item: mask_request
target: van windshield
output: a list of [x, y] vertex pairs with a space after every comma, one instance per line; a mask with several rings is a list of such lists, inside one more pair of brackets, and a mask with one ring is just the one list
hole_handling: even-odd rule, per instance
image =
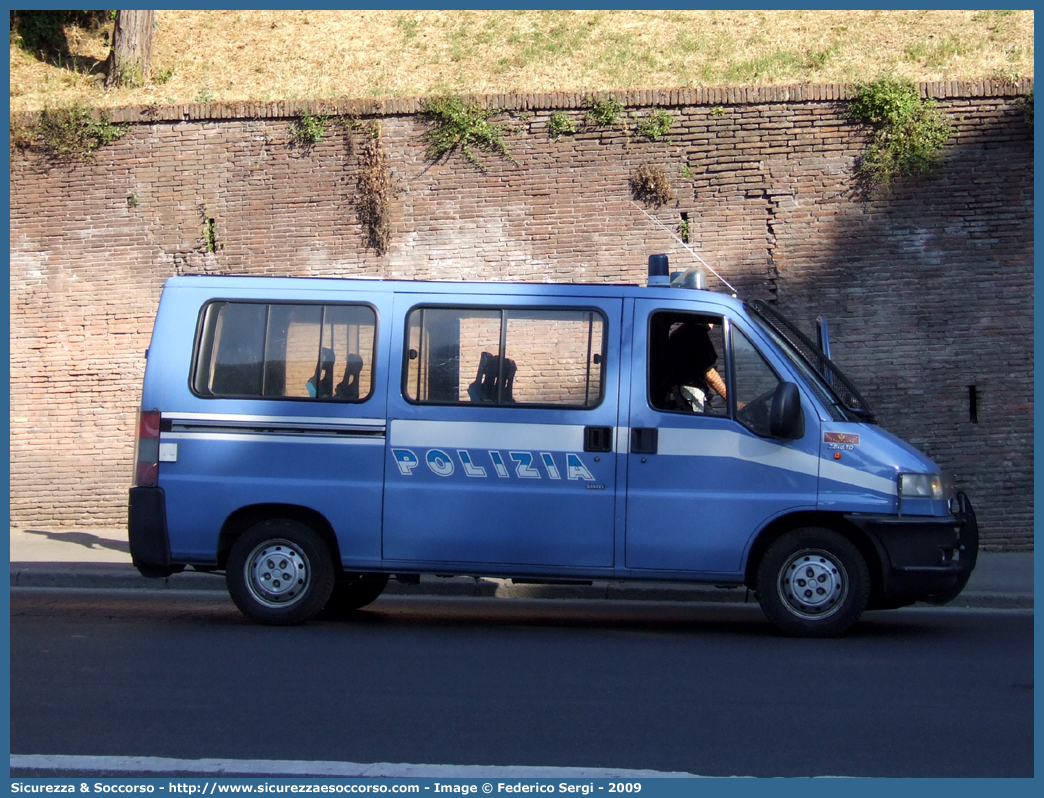
[[807, 381], [822, 401], [835, 412], [839, 413], [843, 419], [874, 424], [876, 419], [868, 404], [845, 374], [805, 335], [795, 325], [776, 310], [761, 300], [751, 300], [744, 304], [752, 317], [770, 336]]

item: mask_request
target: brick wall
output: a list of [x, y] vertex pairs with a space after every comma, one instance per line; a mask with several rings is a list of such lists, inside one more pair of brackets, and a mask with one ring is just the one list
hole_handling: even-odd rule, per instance
[[[1032, 548], [1032, 285], [1033, 165], [1032, 130], [1024, 123], [1017, 95], [1033, 89], [1028, 80], [1015, 85], [939, 83], [921, 87], [937, 99], [957, 129], [938, 174], [899, 186], [890, 199], [861, 200], [852, 175], [865, 133], [843, 117], [844, 85], [618, 93], [628, 124], [658, 105], [675, 117], [669, 140], [651, 143], [625, 130], [586, 127], [582, 94], [479, 97], [480, 102], [507, 109], [508, 147], [517, 164], [485, 154], [486, 172], [454, 157], [434, 165], [425, 161], [420, 101], [204, 105], [116, 109], [114, 119], [133, 123], [128, 133], [85, 165], [52, 165], [31, 154], [13, 157], [11, 178], [11, 515], [17, 526], [122, 525], [131, 466], [134, 418], [151, 326], [163, 280], [174, 273], [206, 273], [625, 282], [643, 281], [648, 253], [668, 252], [675, 269], [693, 264], [688, 254], [630, 201], [629, 178], [640, 165], [664, 166], [675, 200], [649, 213], [674, 232], [686, 213], [693, 247], [746, 297], [771, 298], [808, 330], [820, 312], [830, 318], [835, 359], [856, 379], [886, 427], [924, 449], [957, 475], [976, 501], [988, 545], [1014, 549]], [[378, 121], [394, 184], [391, 249], [382, 257], [367, 249], [355, 202], [364, 132], [338, 128], [309, 151], [291, 145], [287, 122], [302, 111], [323, 109]], [[554, 109], [571, 114], [581, 132], [552, 141], [545, 127]], [[969, 421], [969, 386], [976, 386], [978, 422]], [[209, 252], [203, 227], [212, 218], [217, 250]]]

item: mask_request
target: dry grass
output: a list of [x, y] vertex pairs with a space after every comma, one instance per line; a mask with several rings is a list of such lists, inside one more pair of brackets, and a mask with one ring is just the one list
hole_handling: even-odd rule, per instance
[[104, 35], [68, 29], [73, 58], [60, 65], [45, 63], [11, 44], [11, 112], [79, 102], [101, 106], [212, 101], [388, 97], [442, 94], [619, 90], [660, 87], [866, 81], [888, 74], [917, 81], [1033, 77], [1033, 11], [188, 11], [158, 11], [154, 72], [169, 79], [145, 88], [105, 92], [93, 63], [104, 59], [108, 48]]

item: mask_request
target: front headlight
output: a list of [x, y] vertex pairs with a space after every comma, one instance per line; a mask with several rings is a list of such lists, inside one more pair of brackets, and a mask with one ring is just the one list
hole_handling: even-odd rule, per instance
[[904, 473], [899, 476], [899, 489], [900, 497], [904, 499], [915, 498], [923, 498], [939, 500], [943, 499], [945, 495], [943, 475], [939, 474], [916, 474]]

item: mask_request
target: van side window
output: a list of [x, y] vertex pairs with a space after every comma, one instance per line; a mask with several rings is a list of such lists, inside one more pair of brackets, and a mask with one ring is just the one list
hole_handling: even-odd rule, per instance
[[425, 404], [519, 405], [590, 408], [599, 404], [602, 398], [606, 324], [601, 312], [589, 310], [470, 309], [422, 306], [411, 311], [408, 318], [403, 391], [407, 400]]
[[192, 385], [196, 394], [209, 397], [272, 398], [358, 402], [368, 398], [373, 381], [373, 358], [376, 328], [376, 312], [367, 305], [339, 305], [237, 302], [211, 302], [205, 309], [196, 355]]
[[652, 407], [659, 410], [719, 416], [725, 416], [729, 413], [725, 375], [723, 319], [717, 316], [671, 311], [660, 311], [650, 317], [648, 362], [649, 400]]
[[753, 343], [733, 324], [732, 337], [735, 376], [736, 419], [756, 434], [765, 437], [770, 437], [770, 412], [773, 395], [780, 380]]

